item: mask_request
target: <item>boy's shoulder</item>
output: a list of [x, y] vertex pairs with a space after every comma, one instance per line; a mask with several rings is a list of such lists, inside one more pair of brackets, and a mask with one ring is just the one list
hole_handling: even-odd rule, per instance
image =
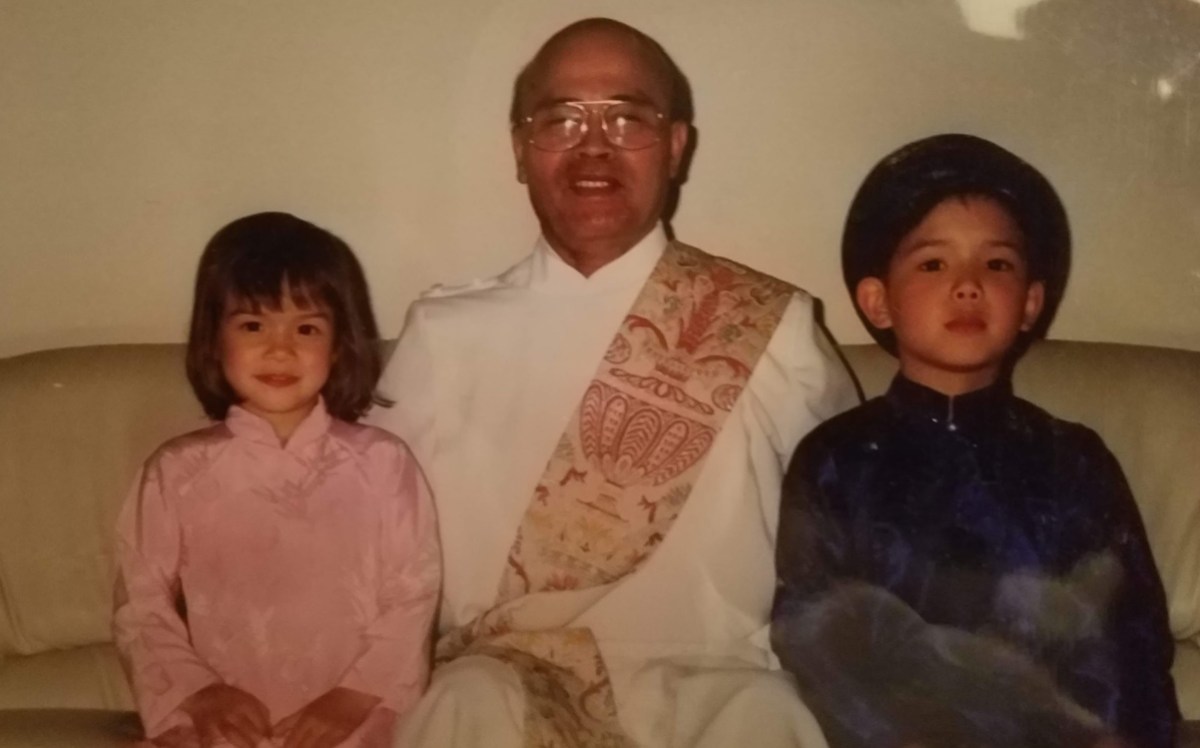
[[858, 448], [869, 449], [878, 437], [882, 428], [890, 421], [890, 412], [884, 397], [877, 396], [834, 416], [819, 424], [802, 439], [796, 451], [797, 459], [802, 455], [811, 457], [820, 454]]
[[[797, 456], [803, 455], [808, 458], [827, 453], [852, 454], [860, 451], [874, 453], [880, 448], [880, 440], [893, 437], [903, 438], [901, 420], [896, 417], [885, 396], [876, 396], [855, 407], [824, 421], [804, 437], [797, 449]], [[1018, 439], [1069, 453], [1074, 451], [1083, 456], [1109, 452], [1098, 432], [1085, 425], [1056, 417], [1043, 408], [1027, 400], [1012, 395], [1006, 425]]]
[[1025, 399], [1014, 396], [1012, 404], [1014, 415], [1013, 421], [1016, 427], [1066, 449], [1101, 449], [1107, 452], [1107, 447], [1098, 433], [1084, 424], [1063, 419], [1053, 415], [1043, 408]]
[[890, 421], [891, 415], [885, 396], [880, 395], [869, 399], [824, 421], [811, 431], [809, 436], [824, 439], [848, 440], [866, 436], [870, 431]]

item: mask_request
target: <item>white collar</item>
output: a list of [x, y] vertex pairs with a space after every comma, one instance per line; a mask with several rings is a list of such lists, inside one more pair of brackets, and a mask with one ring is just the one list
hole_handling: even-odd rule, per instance
[[588, 293], [626, 287], [632, 283], [643, 283], [657, 263], [668, 242], [665, 232], [661, 224], [657, 226], [624, 254], [600, 268], [590, 276], [585, 276], [565, 262], [550, 246], [543, 235], [539, 237], [532, 251], [529, 281], [529, 288], [552, 293]]

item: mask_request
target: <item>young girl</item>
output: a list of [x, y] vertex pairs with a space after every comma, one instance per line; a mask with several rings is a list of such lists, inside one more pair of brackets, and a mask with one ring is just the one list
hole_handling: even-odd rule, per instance
[[146, 462], [118, 521], [119, 572], [114, 628], [147, 733], [155, 745], [309, 748], [387, 745], [395, 716], [414, 704], [428, 679], [427, 645], [438, 597], [440, 556], [432, 504], [419, 467], [403, 442], [383, 431], [352, 423], [370, 407], [380, 367], [376, 329], [362, 272], [349, 248], [333, 234], [286, 213], [261, 213], [236, 220], [219, 231], [208, 244], [199, 264], [187, 354], [187, 375], [207, 414], [220, 423], [164, 443]]

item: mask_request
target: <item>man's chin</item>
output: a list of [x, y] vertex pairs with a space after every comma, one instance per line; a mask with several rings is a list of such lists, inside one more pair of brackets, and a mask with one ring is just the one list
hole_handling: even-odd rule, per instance
[[632, 247], [652, 229], [653, 225], [644, 228], [632, 227], [627, 220], [618, 220], [614, 217], [606, 216], [589, 216], [586, 220], [572, 221], [568, 226], [560, 227], [564, 230], [555, 232], [545, 231], [546, 237], [557, 236], [565, 249], [584, 249], [590, 247], [614, 247], [622, 252]]

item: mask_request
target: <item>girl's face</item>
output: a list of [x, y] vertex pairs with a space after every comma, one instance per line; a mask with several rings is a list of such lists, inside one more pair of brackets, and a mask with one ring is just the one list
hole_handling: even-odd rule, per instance
[[220, 353], [224, 377], [239, 397], [241, 406], [270, 422], [281, 442], [287, 440], [301, 421], [312, 411], [329, 376], [333, 357], [334, 327], [329, 311], [316, 304], [303, 308], [296, 305], [289, 290], [284, 287], [281, 309], [270, 309], [247, 301], [231, 300], [226, 304], [220, 330]]

